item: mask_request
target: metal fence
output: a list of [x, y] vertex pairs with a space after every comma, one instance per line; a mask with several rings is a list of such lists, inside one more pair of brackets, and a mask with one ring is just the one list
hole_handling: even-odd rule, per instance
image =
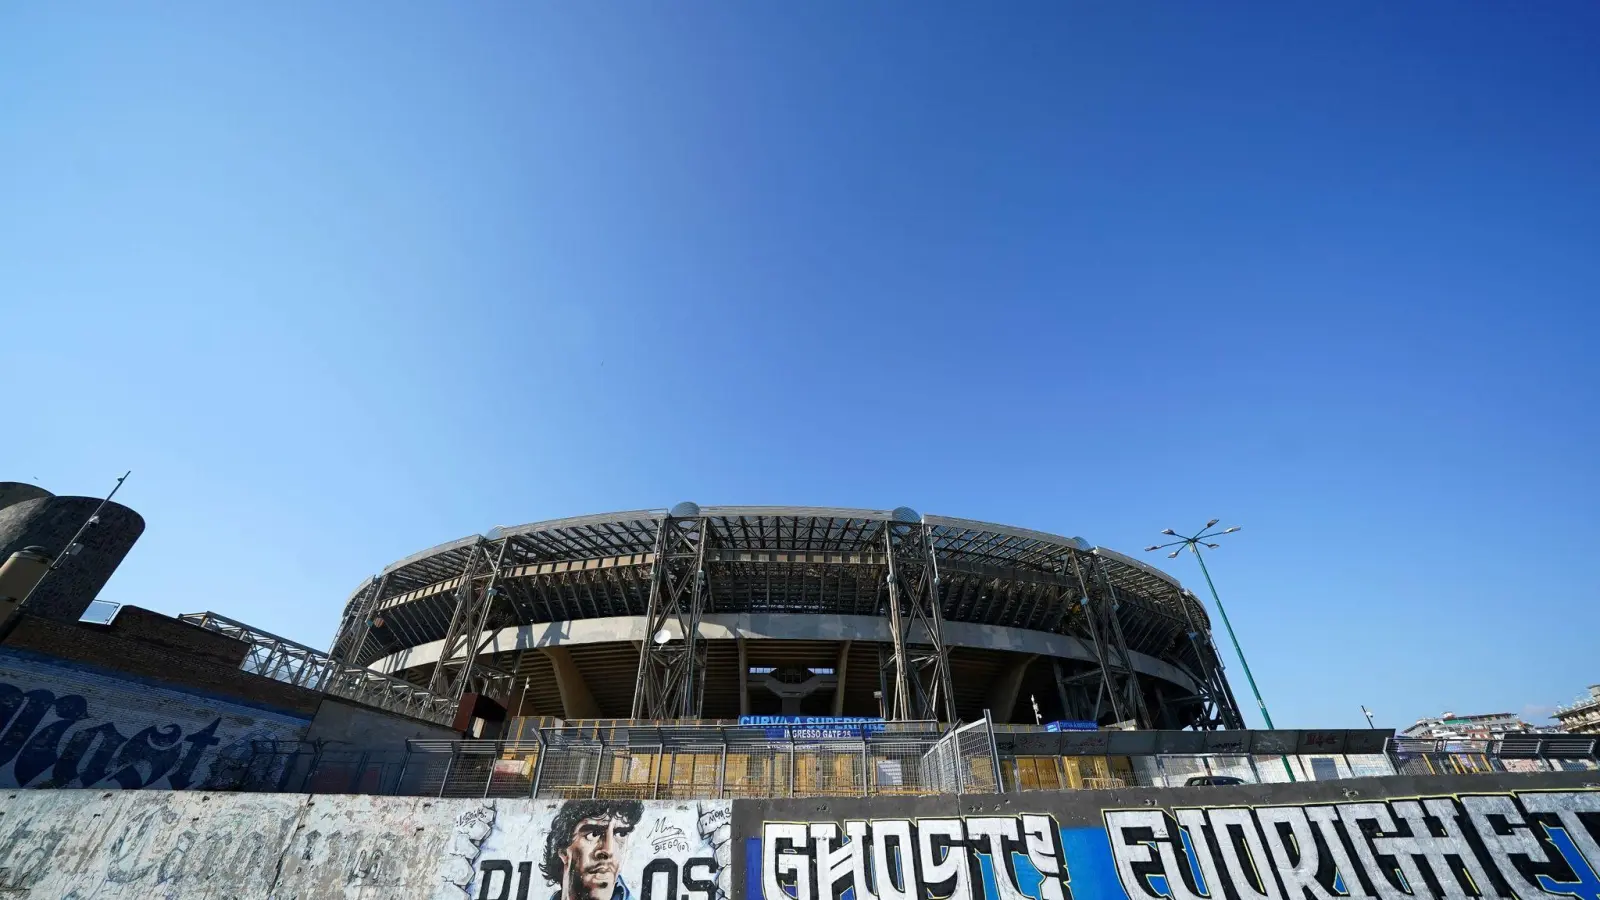
[[932, 722], [889, 723], [818, 730], [794, 726], [625, 725], [606, 728], [539, 728], [533, 740], [493, 741], [410, 741], [399, 793], [448, 797], [487, 797], [684, 799], [994, 792], [996, 779], [988, 722], [983, 721], [944, 733]]
[[[440, 797], [573, 799], [577, 798], [684, 799], [1011, 793], [1031, 791], [1182, 786], [1197, 778], [1235, 778], [1245, 783], [1326, 781], [1375, 776], [1532, 772], [1600, 768], [1594, 740], [1557, 738], [1438, 742], [1384, 738], [1374, 746], [1368, 733], [1310, 739], [1324, 752], [1260, 753], [1283, 744], [1282, 733], [1106, 732], [1058, 733], [982, 721], [943, 730], [934, 722], [884, 723], [861, 728], [613, 723], [580, 727], [564, 725], [525, 727], [521, 739], [498, 741], [409, 741], [403, 751], [365, 752], [343, 745], [261, 741], [249, 758], [215, 764], [208, 788], [286, 792], [391, 794]], [[1197, 742], [1232, 746], [1233, 752], [1190, 752]]]
[[1503, 772], [1583, 771], [1600, 769], [1600, 739], [1571, 735], [1508, 735], [1498, 740], [1425, 740], [1395, 739], [1387, 749], [1397, 773], [1412, 775], [1496, 773]]

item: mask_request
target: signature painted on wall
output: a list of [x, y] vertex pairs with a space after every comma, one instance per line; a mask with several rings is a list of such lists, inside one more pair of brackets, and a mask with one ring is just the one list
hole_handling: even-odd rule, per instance
[[687, 852], [690, 848], [686, 833], [680, 827], [670, 824], [664, 819], [658, 819], [651, 832], [647, 835], [647, 839], [655, 853], [659, 854], [671, 852]]

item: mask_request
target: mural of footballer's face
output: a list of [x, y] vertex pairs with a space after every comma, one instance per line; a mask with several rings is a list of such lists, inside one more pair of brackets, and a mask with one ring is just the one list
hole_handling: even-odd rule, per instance
[[616, 888], [621, 864], [634, 828], [624, 820], [608, 816], [581, 819], [576, 826], [569, 845], [558, 853], [566, 871], [561, 900], [610, 900]]

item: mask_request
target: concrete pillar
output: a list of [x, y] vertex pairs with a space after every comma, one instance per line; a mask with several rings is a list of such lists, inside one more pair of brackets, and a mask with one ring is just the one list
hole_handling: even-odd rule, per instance
[[820, 674], [806, 668], [807, 676], [802, 680], [794, 680], [794, 670], [781, 670], [763, 676], [758, 684], [779, 698], [781, 715], [802, 715], [802, 704], [806, 698], [818, 692], [833, 689], [837, 683], [836, 675]]
[[832, 704], [831, 715], [836, 717], [843, 716], [848, 658], [852, 643], [850, 640], [844, 640], [840, 648], [835, 668], [835, 673], [837, 681]]
[[566, 647], [554, 646], [539, 648], [551, 660], [563, 709], [563, 719], [587, 719], [602, 718], [601, 711], [571, 657], [570, 651]]
[[746, 641], [742, 636], [736, 633], [735, 638], [737, 647], [738, 659], [739, 711], [740, 716], [750, 715], [749, 679], [749, 670]]
[[987, 707], [999, 722], [1006, 722], [1011, 719], [1025, 673], [1030, 663], [1037, 658], [1037, 654], [1029, 654], [1018, 658], [998, 676], [991, 686], [987, 696]]

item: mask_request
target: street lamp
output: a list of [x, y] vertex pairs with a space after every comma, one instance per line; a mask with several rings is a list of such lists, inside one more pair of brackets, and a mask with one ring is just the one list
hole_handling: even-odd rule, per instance
[[[1212, 531], [1220, 520], [1213, 518], [1192, 536], [1179, 535], [1174, 529], [1162, 529], [1161, 534], [1177, 539], [1164, 544], [1152, 545], [1144, 549], [1148, 552], [1176, 548], [1167, 554], [1168, 558], [1176, 558], [1186, 547], [1196, 556], [1219, 614], [1232, 642], [1267, 728], [1271, 730], [1275, 727], [1251, 671], [1204, 561], [1200, 548], [1217, 549], [1220, 545], [1209, 539], [1239, 531], [1241, 526], [1231, 526], [1220, 530]], [[1295, 780], [1286, 755], [1282, 760], [1291, 781]]]

